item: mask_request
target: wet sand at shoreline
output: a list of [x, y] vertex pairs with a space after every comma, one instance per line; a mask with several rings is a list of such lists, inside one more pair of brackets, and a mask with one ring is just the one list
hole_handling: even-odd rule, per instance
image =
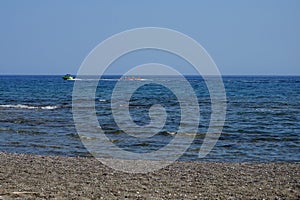
[[300, 199], [300, 163], [243, 163], [199, 162], [176, 162], [165, 168], [157, 171], [145, 174], [134, 174], [116, 171], [104, 165], [95, 158], [43, 156], [20, 154], [0, 153], [0, 199], [264, 199]]

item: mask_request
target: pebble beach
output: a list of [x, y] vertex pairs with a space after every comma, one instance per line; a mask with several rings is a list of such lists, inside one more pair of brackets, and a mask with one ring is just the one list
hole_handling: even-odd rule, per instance
[[1, 152], [0, 157], [0, 199], [300, 199], [300, 163], [294, 162], [240, 163], [204, 162], [175, 162], [167, 167], [154, 172], [143, 174], [135, 174], [116, 171], [104, 165], [95, 158], [29, 155], [30, 154], [14, 154]]

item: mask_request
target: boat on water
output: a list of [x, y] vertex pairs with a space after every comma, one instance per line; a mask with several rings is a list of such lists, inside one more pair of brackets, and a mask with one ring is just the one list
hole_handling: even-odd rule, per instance
[[62, 77], [64, 80], [75, 80], [75, 79], [71, 74], [67, 74]]

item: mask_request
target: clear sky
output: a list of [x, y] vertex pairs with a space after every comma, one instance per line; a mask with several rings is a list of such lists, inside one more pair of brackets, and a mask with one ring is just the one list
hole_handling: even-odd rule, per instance
[[[213, 58], [222, 74], [229, 75], [250, 75], [254, 74], [263, 75], [300, 75], [300, 0], [294, 0], [189, 0], [109, 0], [105, 1], [79, 0], [47, 0], [43, 1], [37, 0], [0, 0], [0, 74], [62, 74], [69, 73], [76, 74], [79, 66], [88, 53], [99, 43], [108, 37], [124, 30], [140, 27], [161, 27], [170, 28], [186, 34], [198, 41], [208, 52]], [[186, 68], [186, 73], [191, 72]], [[130, 59], [138, 59], [136, 56]], [[118, 73], [117, 68], [113, 72]]]

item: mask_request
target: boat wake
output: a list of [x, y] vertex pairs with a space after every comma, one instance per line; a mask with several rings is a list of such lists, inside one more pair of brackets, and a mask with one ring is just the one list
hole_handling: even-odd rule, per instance
[[82, 78], [84, 79], [79, 78], [75, 78], [72, 80], [79, 81], [146, 81], [151, 79], [127, 79], [129, 80], [125, 79], [110, 79], [104, 78], [98, 79], [94, 79]]

